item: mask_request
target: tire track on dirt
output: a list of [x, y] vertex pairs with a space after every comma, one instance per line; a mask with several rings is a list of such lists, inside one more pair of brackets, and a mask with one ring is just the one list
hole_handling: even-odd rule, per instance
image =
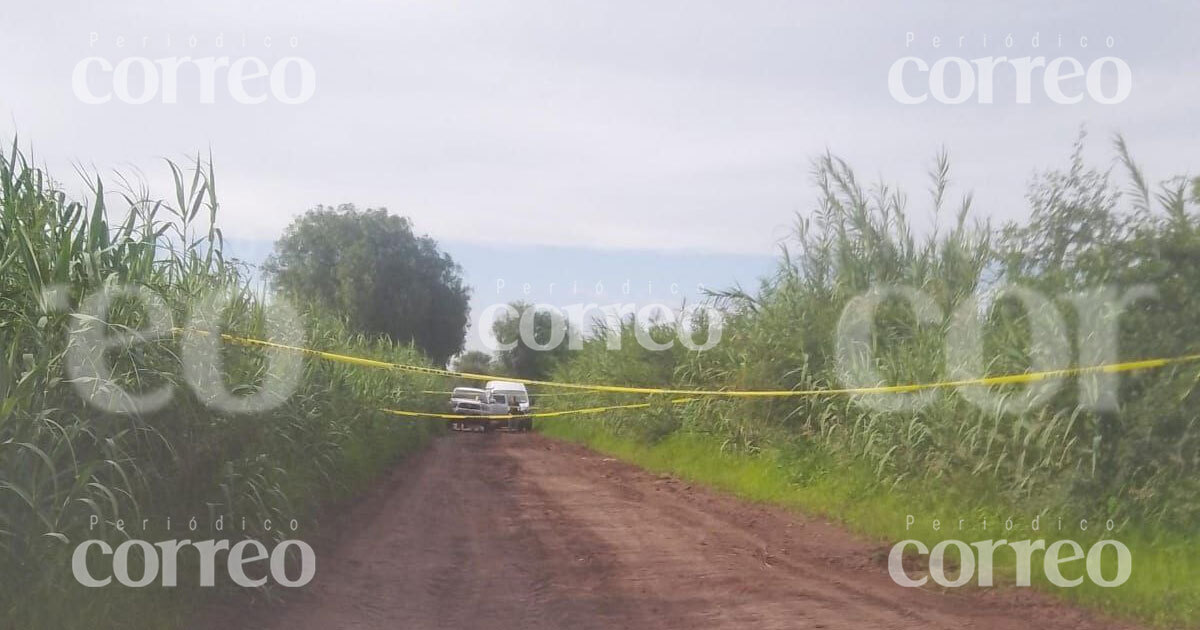
[[823, 521], [749, 503], [665, 476], [655, 475], [576, 446], [532, 434], [455, 434], [438, 438], [427, 451], [399, 467], [343, 520], [345, 532], [331, 545], [319, 549], [317, 577], [287, 604], [239, 616], [233, 627], [297, 630], [321, 629], [434, 628], [658, 628], [695, 630], [701, 628], [888, 628], [1016, 630], [1063, 628], [1123, 628], [1025, 589], [951, 592], [905, 589], [894, 585], [877, 559], [879, 546], [864, 542]]

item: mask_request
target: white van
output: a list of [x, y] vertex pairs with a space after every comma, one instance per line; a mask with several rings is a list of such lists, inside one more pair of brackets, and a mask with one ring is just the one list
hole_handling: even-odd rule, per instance
[[455, 388], [451, 396], [450, 405], [453, 413], [471, 416], [482, 416], [478, 419], [468, 418], [453, 419], [446, 423], [451, 430], [481, 430], [486, 432], [505, 427], [511, 431], [530, 431], [533, 426], [532, 418], [526, 417], [504, 418], [488, 418], [487, 416], [517, 415], [524, 416], [530, 412], [530, 399], [524, 384], [497, 380], [487, 382], [483, 389], [461, 387]]
[[504, 395], [510, 408], [514, 408], [520, 413], [527, 413], [530, 408], [530, 400], [529, 395], [524, 384], [507, 381], [495, 380], [486, 382], [484, 389], [494, 395]]

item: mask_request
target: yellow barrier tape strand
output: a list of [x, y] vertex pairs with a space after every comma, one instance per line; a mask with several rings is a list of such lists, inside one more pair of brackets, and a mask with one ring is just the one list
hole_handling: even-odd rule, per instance
[[[583, 391], [579, 392], [549, 393], [528, 393], [531, 398], [552, 397], [570, 396], [587, 395], [592, 392]], [[406, 393], [413, 393], [426, 394], [449, 395], [455, 393], [451, 390], [420, 390], [416, 391], [411, 391]], [[502, 376], [494, 376], [492, 380], [507, 380], [507, 378]]]
[[[504, 414], [482, 415], [452, 414], [410, 411], [385, 408], [380, 410], [394, 415], [409, 417], [421, 417], [454, 420], [488, 420], [559, 417], [568, 415], [600, 413], [620, 409], [640, 409], [649, 407], [654, 403], [637, 403], [633, 404], [607, 406], [522, 414]], [[670, 404], [681, 404], [698, 400], [694, 398], [680, 398], [666, 401]]]
[[618, 393], [732, 397], [787, 397], [833, 395], [860, 395], [913, 392], [933, 389], [980, 385], [1022, 384], [1057, 378], [1099, 373], [1116, 373], [1158, 368], [1192, 362], [1200, 362], [1200, 353], [1176, 357], [1148, 359], [1110, 364], [977, 378], [914, 384], [833, 389], [787, 390], [695, 390], [570, 383], [496, 376], [393, 363], [286, 345], [262, 340], [240, 337], [222, 333], [221, 338], [234, 344], [272, 348], [298, 352], [305, 355], [348, 364], [426, 374], [475, 380], [503, 380], [529, 385]]

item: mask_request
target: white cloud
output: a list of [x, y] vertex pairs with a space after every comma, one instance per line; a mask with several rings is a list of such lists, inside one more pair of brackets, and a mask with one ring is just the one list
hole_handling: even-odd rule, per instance
[[[108, 169], [135, 164], [161, 184], [160, 157], [214, 150], [227, 234], [251, 238], [274, 235], [296, 214], [317, 203], [387, 205], [436, 237], [466, 240], [729, 252], [767, 252], [795, 211], [810, 209], [809, 159], [827, 147], [847, 156], [867, 180], [880, 176], [905, 184], [915, 205], [923, 199], [924, 173], [939, 145], [951, 149], [959, 182], [976, 190], [979, 209], [1001, 219], [1020, 216], [1023, 186], [1031, 170], [1062, 162], [1079, 125], [1086, 122], [1098, 138], [1122, 129], [1151, 172], [1163, 176], [1198, 166], [1193, 156], [1198, 132], [1191, 113], [1198, 96], [1194, 31], [1196, 9], [1087, 3], [1051, 11], [1034, 2], [1014, 9], [926, 2], [902, 9], [897, 3], [814, 8], [779, 2], [720, 3], [361, 3], [297, 7], [292, 3], [246, 4], [227, 0], [166, 10], [157, 2], [131, 3], [121, 10], [81, 3], [72, 9], [27, 4], [10, 7], [0, 28], [0, 111], [62, 179], [76, 159]], [[977, 56], [1003, 53], [978, 43], [984, 35], [997, 47], [1005, 35], [1114, 36], [1136, 76], [1133, 97], [1119, 106], [900, 106], [887, 93], [885, 75], [892, 61], [913, 51], [904, 47], [905, 32], [917, 32], [919, 54]], [[220, 52], [210, 42], [220, 32], [228, 42], [295, 35], [318, 73], [317, 95], [307, 105], [83, 105], [70, 94], [70, 69], [85, 55], [278, 55], [257, 45]], [[965, 49], [931, 49], [931, 35], [968, 40]], [[193, 54], [181, 47], [191, 33], [202, 43]], [[1070, 45], [1059, 54], [1091, 55]]]

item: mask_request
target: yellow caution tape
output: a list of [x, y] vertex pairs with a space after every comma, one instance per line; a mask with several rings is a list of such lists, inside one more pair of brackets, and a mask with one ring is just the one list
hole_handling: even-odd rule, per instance
[[474, 380], [501, 380], [530, 385], [615, 393], [734, 397], [788, 397], [834, 395], [857, 395], [903, 393], [935, 389], [979, 385], [1020, 384], [1087, 374], [1125, 372], [1158, 368], [1186, 363], [1200, 362], [1200, 353], [1175, 357], [1149, 359], [1109, 364], [966, 379], [913, 384], [832, 389], [784, 390], [697, 390], [572, 383], [487, 375], [388, 362], [275, 343], [263, 340], [235, 336], [222, 333], [221, 338], [235, 344], [288, 350], [327, 360], [354, 365]]
[[[452, 420], [487, 420], [558, 417], [567, 415], [600, 413], [615, 410], [649, 408], [653, 403], [637, 403], [632, 404], [607, 406], [521, 414], [504, 414], [482, 415], [451, 414], [424, 412], [390, 409], [385, 408], [380, 410], [394, 415], [409, 417], [425, 417]], [[698, 400], [694, 398], [680, 398], [666, 401], [670, 404], [681, 404]]]
[[[552, 397], [571, 396], [586, 395], [592, 392], [583, 391], [578, 392], [546, 393], [529, 393], [529, 397]], [[414, 393], [434, 395], [450, 395], [454, 393], [452, 390], [418, 390], [410, 393]], [[499, 376], [492, 376], [493, 380], [508, 380], [507, 377]]]

